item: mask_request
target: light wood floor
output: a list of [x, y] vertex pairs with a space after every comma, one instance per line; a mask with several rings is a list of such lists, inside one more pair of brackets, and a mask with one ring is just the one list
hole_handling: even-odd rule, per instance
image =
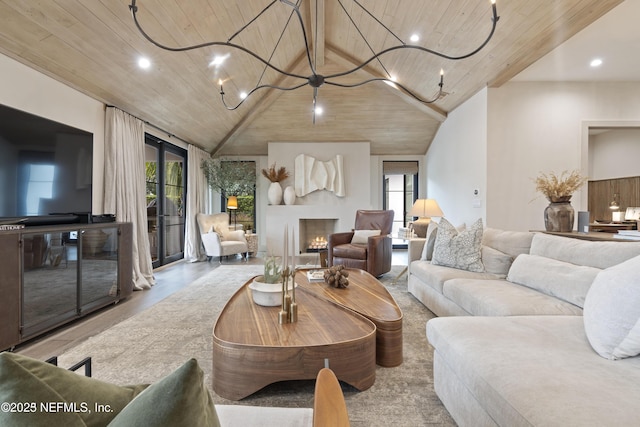
[[[131, 297], [115, 305], [108, 306], [84, 318], [55, 330], [41, 337], [15, 347], [14, 352], [42, 360], [59, 355], [83, 341], [144, 310], [150, 307], [174, 293], [184, 288], [200, 277], [221, 265], [215, 259], [210, 262], [203, 262], [191, 263], [180, 261], [164, 266], [154, 270], [155, 286], [148, 290], [134, 292]], [[240, 258], [222, 260], [224, 265], [230, 265], [263, 264], [264, 260], [259, 254], [245, 262]], [[392, 265], [406, 265], [406, 250], [394, 250]]]

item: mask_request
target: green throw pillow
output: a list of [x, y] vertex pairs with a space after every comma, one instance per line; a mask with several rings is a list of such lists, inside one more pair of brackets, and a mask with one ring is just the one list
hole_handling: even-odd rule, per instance
[[220, 425], [211, 396], [203, 384], [203, 373], [195, 359], [190, 359], [186, 363], [163, 379], [147, 388], [132, 401], [114, 418], [108, 427], [163, 427], [167, 426], [178, 427], [211, 427]]
[[2, 352], [0, 356], [0, 402], [3, 406], [0, 411], [0, 426], [24, 427], [83, 426], [103, 426], [108, 424], [134, 397], [147, 386], [118, 386], [80, 375], [45, 362], [10, 352]]

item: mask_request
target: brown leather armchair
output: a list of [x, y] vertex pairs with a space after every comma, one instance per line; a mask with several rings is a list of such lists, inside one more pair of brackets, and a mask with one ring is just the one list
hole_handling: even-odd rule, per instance
[[388, 210], [358, 210], [356, 213], [355, 226], [354, 230], [380, 230], [380, 235], [367, 237], [366, 243], [352, 243], [354, 231], [348, 232], [333, 233], [328, 236], [328, 266], [344, 264], [345, 267], [362, 269], [377, 277], [391, 270], [392, 246], [391, 232], [393, 223], [394, 211]]

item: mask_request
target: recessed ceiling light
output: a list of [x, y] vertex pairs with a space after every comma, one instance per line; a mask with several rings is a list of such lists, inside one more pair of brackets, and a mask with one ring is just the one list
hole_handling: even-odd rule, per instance
[[245, 99], [247, 97], [247, 93], [243, 91], [243, 92], [240, 93], [240, 97], [241, 99]]
[[322, 115], [323, 113], [323, 108], [319, 106], [318, 105], [315, 109], [315, 114], [318, 115]]
[[149, 59], [145, 57], [141, 57], [138, 61], [138, 66], [143, 69], [147, 69], [150, 67], [151, 63]]
[[595, 58], [597, 59], [593, 59], [590, 63], [590, 66], [593, 67], [599, 67], [603, 63], [602, 59], [598, 58]]
[[209, 66], [212, 66], [217, 67], [223, 64], [225, 61], [225, 60], [231, 55], [227, 53], [226, 55], [216, 55], [213, 59], [209, 64]]
[[416, 43], [414, 42], [418, 42], [420, 39], [419, 35], [415, 34], [412, 34], [410, 37], [410, 41]]

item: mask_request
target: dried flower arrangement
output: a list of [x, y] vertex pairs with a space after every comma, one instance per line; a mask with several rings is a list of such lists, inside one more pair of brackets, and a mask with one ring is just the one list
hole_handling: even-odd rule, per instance
[[579, 171], [575, 170], [570, 172], [564, 170], [559, 176], [552, 172], [548, 174], [542, 172], [535, 180], [536, 190], [541, 193], [551, 202], [560, 202], [569, 201], [573, 193], [581, 187], [587, 181], [587, 177], [583, 176]]
[[289, 174], [284, 166], [276, 170], [276, 164], [274, 163], [267, 169], [262, 169], [262, 175], [272, 182], [280, 182], [288, 178]]

